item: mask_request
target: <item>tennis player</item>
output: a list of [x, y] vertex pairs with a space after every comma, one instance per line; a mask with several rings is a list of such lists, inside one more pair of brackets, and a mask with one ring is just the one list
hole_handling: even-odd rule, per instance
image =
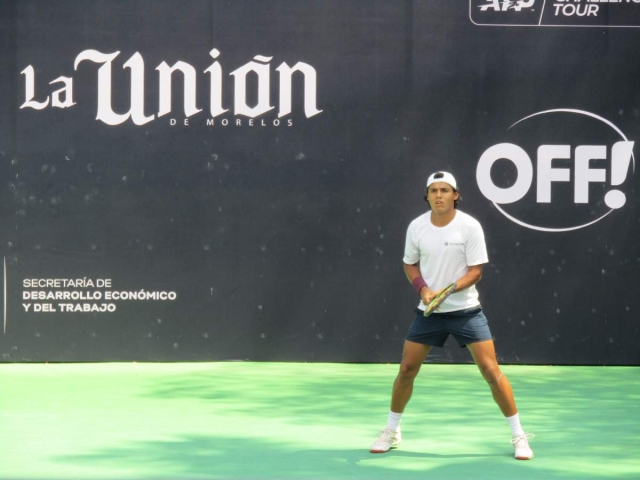
[[[371, 453], [383, 453], [398, 445], [402, 440], [400, 427], [401, 417], [411, 397], [414, 381], [425, 359], [433, 347], [442, 347], [449, 335], [453, 335], [461, 347], [467, 347], [490, 389], [494, 399], [510, 425], [516, 460], [529, 460], [534, 456], [527, 440], [534, 435], [524, 431], [521, 425], [510, 382], [501, 371], [497, 362], [493, 339], [481, 307], [475, 284], [481, 280], [483, 265], [489, 261], [483, 231], [478, 221], [456, 208], [460, 197], [455, 178], [450, 173], [438, 172], [428, 177], [425, 198], [431, 210], [412, 221], [408, 228], [403, 262], [406, 275], [421, 299], [404, 345], [402, 362], [393, 386], [390, 410], [386, 427], [370, 449]], [[454, 281], [458, 286], [431, 316], [424, 317], [425, 306], [442, 290]]]

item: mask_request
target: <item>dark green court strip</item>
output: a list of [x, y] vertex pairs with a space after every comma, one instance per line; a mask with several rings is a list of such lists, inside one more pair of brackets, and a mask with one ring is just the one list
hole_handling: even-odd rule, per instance
[[0, 479], [416, 479], [639, 479], [640, 471], [640, 368], [511, 366], [502, 367], [513, 384], [524, 428], [537, 436], [531, 441], [536, 457], [531, 461], [515, 461], [512, 456], [509, 428], [491, 398], [489, 391], [474, 365], [426, 365], [418, 379], [413, 399], [402, 422], [404, 441], [398, 449], [387, 454], [372, 455], [367, 450], [386, 420], [391, 385], [398, 365], [262, 363], [191, 363], [183, 364], [87, 364], [56, 365], [0, 364]]

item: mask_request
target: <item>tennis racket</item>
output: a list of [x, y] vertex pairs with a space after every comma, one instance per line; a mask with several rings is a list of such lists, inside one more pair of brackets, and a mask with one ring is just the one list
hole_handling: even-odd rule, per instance
[[426, 308], [424, 312], [424, 317], [428, 317], [456, 290], [457, 284], [454, 282], [448, 286], [443, 290], [427, 304]]

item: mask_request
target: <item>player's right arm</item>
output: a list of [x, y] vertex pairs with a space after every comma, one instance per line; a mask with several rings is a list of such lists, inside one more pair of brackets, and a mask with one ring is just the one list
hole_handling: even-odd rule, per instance
[[[422, 278], [421, 273], [419, 267], [419, 263], [415, 264], [411, 264], [403, 263], [405, 275], [411, 284], [414, 285], [414, 281], [419, 278]], [[429, 287], [425, 285], [420, 289], [419, 294], [422, 301], [425, 305], [429, 303], [440, 291], [435, 292], [429, 289]]]

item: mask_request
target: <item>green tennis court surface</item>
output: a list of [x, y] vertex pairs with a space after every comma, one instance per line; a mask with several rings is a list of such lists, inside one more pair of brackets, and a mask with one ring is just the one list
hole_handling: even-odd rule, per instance
[[185, 363], [179, 364], [60, 364], [52, 365], [0, 364], [0, 479], [13, 479], [375, 479], [640, 479], [640, 368], [503, 366], [513, 385], [524, 428], [537, 436], [530, 442], [537, 458], [527, 462], [513, 460], [509, 427], [494, 404], [489, 391], [474, 365], [426, 365], [418, 378], [413, 399], [402, 421], [404, 441], [398, 449], [385, 454], [369, 454], [368, 448], [386, 422], [391, 385], [398, 365], [262, 363]]

